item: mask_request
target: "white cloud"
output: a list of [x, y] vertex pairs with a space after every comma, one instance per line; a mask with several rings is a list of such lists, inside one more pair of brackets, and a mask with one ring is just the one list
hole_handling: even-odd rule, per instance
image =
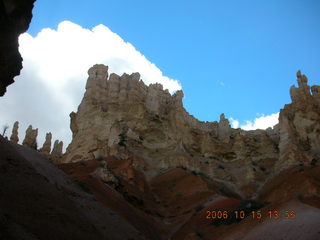
[[229, 119], [231, 123], [231, 127], [237, 129], [235, 128], [239, 128], [239, 121], [235, 119], [231, 118]]
[[82, 98], [84, 92], [88, 68], [97, 63], [102, 63], [109, 66], [109, 72], [114, 72], [120, 75], [125, 72], [129, 74], [133, 72], [140, 72], [142, 80], [147, 84], [159, 82], [172, 93], [182, 88], [178, 81], [164, 76], [159, 69], [129, 43], [124, 41], [121, 37], [114, 33], [107, 27], [103, 25], [99, 25], [90, 30], [68, 21], [62, 21], [56, 30], [45, 28], [34, 38], [26, 32], [19, 37], [20, 51], [23, 58], [23, 69], [20, 76], [16, 77], [16, 83], [8, 88], [5, 97], [0, 99], [0, 110], [3, 114], [0, 119], [0, 127], [6, 124], [12, 125], [15, 120], [20, 120], [19, 138], [22, 142], [26, 127], [30, 124], [39, 129], [39, 146], [44, 142], [45, 132], [52, 132], [54, 137], [64, 141], [65, 147], [71, 141], [71, 132], [69, 128], [69, 113], [76, 110]]
[[239, 127], [243, 129], [244, 130], [248, 130], [263, 129], [267, 129], [268, 127], [272, 127], [278, 123], [278, 121], [279, 113], [275, 113], [270, 115], [265, 116], [264, 114], [259, 114], [259, 117], [254, 119], [253, 121], [248, 120], [244, 121], [247, 122]]

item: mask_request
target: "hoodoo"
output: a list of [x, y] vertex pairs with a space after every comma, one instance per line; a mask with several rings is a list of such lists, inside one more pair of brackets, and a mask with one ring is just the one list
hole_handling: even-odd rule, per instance
[[60, 162], [64, 163], [81, 161], [112, 156], [121, 159], [136, 156], [144, 160], [135, 163], [136, 168], [144, 169], [147, 178], [155, 177], [161, 170], [180, 166], [189, 170], [201, 173], [211, 178], [231, 183], [240, 194], [248, 197], [265, 182], [268, 177], [292, 165], [298, 165], [303, 157], [305, 164], [309, 164], [314, 159], [319, 158], [319, 137], [317, 133], [319, 127], [319, 101], [318, 86], [313, 86], [311, 93], [305, 76], [298, 72], [298, 88], [291, 87], [292, 104], [287, 104], [280, 114], [280, 122], [273, 129], [248, 131], [231, 128], [228, 120], [222, 113], [219, 122], [203, 122], [196, 119], [186, 111], [182, 104], [183, 92], [181, 91], [171, 94], [159, 84], [153, 84], [146, 86], [140, 78], [138, 73], [118, 75], [113, 73], [109, 75], [107, 66], [101, 65], [95, 65], [88, 70], [89, 77], [87, 81], [85, 94], [77, 112], [70, 113], [73, 138]]

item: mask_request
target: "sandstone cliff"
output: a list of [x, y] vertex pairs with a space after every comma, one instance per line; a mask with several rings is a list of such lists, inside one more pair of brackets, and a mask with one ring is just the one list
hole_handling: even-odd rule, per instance
[[280, 138], [279, 148], [280, 152], [279, 161], [277, 161], [276, 168], [281, 169], [294, 165], [305, 165], [316, 164], [320, 158], [320, 86], [314, 86], [310, 87], [306, 76], [301, 74], [299, 70], [297, 74], [298, 88], [292, 86], [290, 90], [290, 95], [293, 103], [285, 105], [284, 109], [281, 109], [279, 118]]
[[135, 163], [136, 168], [143, 169], [148, 179], [152, 179], [162, 170], [179, 166], [205, 175], [213, 179], [234, 184], [236, 188], [244, 189], [245, 194], [251, 195], [264, 180], [274, 172], [274, 166], [279, 158], [279, 128], [265, 130], [247, 131], [231, 128], [228, 120], [222, 113], [219, 122], [201, 122], [189, 114], [182, 105], [183, 91], [178, 91], [172, 95], [159, 84], [153, 84], [146, 86], [140, 78], [138, 73], [118, 75], [114, 74], [108, 74], [108, 67], [103, 65], [96, 65], [88, 70], [89, 77], [87, 81], [85, 94], [77, 112], [70, 114], [71, 121], [70, 126], [73, 136], [72, 141], [60, 162], [63, 163], [102, 158], [108, 156], [114, 156], [120, 159], [126, 159], [131, 156], [137, 156], [145, 161]]

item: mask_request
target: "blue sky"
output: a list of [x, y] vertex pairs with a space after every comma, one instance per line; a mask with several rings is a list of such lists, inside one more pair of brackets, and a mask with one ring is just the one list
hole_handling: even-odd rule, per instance
[[221, 113], [225, 113], [226, 117], [238, 120], [241, 127], [247, 119], [252, 122], [257, 118], [277, 113], [285, 104], [290, 103], [289, 89], [291, 85], [296, 84], [296, 72], [299, 68], [308, 76], [310, 85], [319, 84], [320, 76], [320, 0], [275, 0], [263, 1], [213, 0], [209, 1], [199, 0], [154, 1], [146, 0], [113, 0], [109, 1], [99, 0], [84, 1], [62, 0], [51, 1], [47, 0], [37, 0], [33, 12], [33, 18], [28, 32], [34, 39], [45, 28], [56, 30], [61, 21], [67, 20], [90, 30], [101, 23], [130, 44], [162, 71], [163, 75], [179, 82], [184, 92], [184, 105], [188, 112], [203, 121], [218, 121]]
[[48, 27], [55, 28], [62, 20], [69, 20], [87, 28], [91, 28], [99, 24], [103, 24], [132, 44], [152, 62], [156, 64], [166, 76], [179, 80], [185, 94], [184, 104], [187, 110], [201, 120], [209, 121], [216, 120], [223, 111], [228, 116], [244, 121], [255, 118], [258, 113], [269, 114], [277, 112], [285, 104], [290, 102], [289, 93], [289, 87], [295, 83], [295, 73], [299, 68], [308, 76], [310, 84], [320, 83], [320, 1], [316, 0], [235, 1], [203, 1], [179, 0], [175, 1], [123, 0], [105, 1], [101, 0], [81, 1], [56, 1], [42, 0], [36, 2], [33, 21], [28, 32], [33, 35], [37, 34], [42, 28]]

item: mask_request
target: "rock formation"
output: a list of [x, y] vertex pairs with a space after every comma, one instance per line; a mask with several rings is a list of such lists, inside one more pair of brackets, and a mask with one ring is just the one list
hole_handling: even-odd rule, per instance
[[37, 149], [37, 141], [38, 129], [33, 129], [31, 124], [30, 126], [29, 124], [29, 126], [26, 131], [25, 137], [22, 144], [29, 147], [36, 149]]
[[290, 90], [290, 95], [292, 100], [292, 104], [286, 104], [284, 108], [280, 112], [279, 118], [280, 138], [279, 148], [280, 152], [279, 160], [276, 164], [276, 168], [278, 171], [293, 165], [309, 165], [313, 162], [314, 163], [320, 161], [320, 115], [319, 86], [313, 86], [310, 88], [307, 77], [299, 72], [298, 70], [297, 75], [298, 88], [292, 86]]
[[45, 143], [44, 141], [42, 148], [40, 150], [41, 153], [47, 156], [50, 154], [51, 150], [51, 142], [52, 136], [51, 132], [47, 133], [46, 134]]
[[114, 156], [122, 159], [126, 159], [131, 156], [138, 156], [146, 161], [142, 164], [137, 162], [136, 167], [145, 170], [147, 178], [152, 178], [162, 169], [180, 166], [190, 170], [204, 174], [211, 178], [215, 178], [233, 183], [239, 188], [247, 189], [249, 187], [255, 189], [274, 171], [273, 167], [279, 156], [278, 144], [279, 140], [278, 128], [267, 130], [246, 131], [231, 128], [228, 120], [221, 114], [219, 122], [202, 122], [187, 113], [182, 104], [183, 92], [179, 91], [172, 95], [159, 84], [153, 84], [146, 86], [141, 79], [138, 73], [118, 75], [112, 73], [109, 77], [107, 65], [96, 65], [88, 70], [89, 77], [87, 81], [85, 94], [77, 112], [70, 114], [71, 121], [70, 125], [73, 137], [72, 141], [60, 162], [74, 162], [109, 156]]
[[[139, 73], [118, 75], [108, 73], [108, 66], [96, 65], [90, 68], [84, 97], [77, 111], [70, 114], [70, 126], [73, 138], [65, 154], [62, 154], [63, 143], [56, 139], [50, 155], [51, 133], [47, 134], [45, 143], [40, 151], [55, 164], [50, 164], [35, 151], [9, 142], [0, 137], [0, 143], [7, 148], [19, 149], [18, 156], [6, 158], [5, 165], [0, 170], [6, 173], [8, 167], [15, 171], [14, 178], [8, 174], [7, 179], [14, 179], [15, 186], [21, 186], [21, 182], [31, 183], [23, 178], [16, 177], [24, 173], [15, 165], [23, 166], [19, 153], [24, 153], [29, 161], [43, 174], [40, 180], [52, 185], [52, 170], [56, 166], [77, 180], [82, 190], [93, 193], [89, 197], [95, 199], [118, 214], [149, 239], [239, 239], [261, 239], [268, 232], [272, 232], [271, 238], [276, 238], [280, 234], [283, 239], [293, 239], [298, 235], [305, 239], [319, 239], [318, 227], [320, 222], [319, 172], [320, 168], [317, 164], [319, 157], [320, 105], [320, 86], [309, 87], [307, 77], [298, 72], [298, 87], [292, 86], [290, 91], [292, 103], [284, 106], [279, 115], [279, 124], [265, 130], [246, 131], [232, 128], [223, 113], [218, 122], [202, 122], [187, 113], [182, 104], [183, 93], [181, 90], [172, 95], [159, 84], [146, 85], [141, 81]], [[271, 208], [283, 213], [287, 210], [297, 213], [297, 219], [272, 219], [267, 215]], [[37, 130], [28, 127], [23, 145], [33, 146], [36, 141]], [[215, 209], [228, 212], [228, 219], [205, 219], [205, 215]], [[78, 192], [70, 191], [66, 185], [62, 187], [55, 182], [55, 190], [74, 197], [81, 196]], [[259, 211], [264, 217], [257, 219], [252, 218], [252, 211]], [[236, 217], [235, 211], [246, 213], [245, 221]], [[41, 202], [34, 207], [43, 214]], [[28, 173], [28, 179], [39, 176]], [[1, 148], [3, 157], [9, 152]], [[58, 209], [51, 209], [55, 217]], [[14, 204], [10, 211], [17, 209]], [[70, 179], [61, 182], [70, 183]], [[6, 191], [15, 194], [17, 191]]]
[[13, 78], [20, 74], [20, 70], [22, 69], [22, 58], [18, 50], [18, 39], [19, 35], [27, 30], [29, 26], [32, 16], [32, 11], [35, 0], [4, 0], [0, 2], [0, 34], [1, 38], [0, 51], [0, 96], [3, 96], [6, 91], [6, 87], [14, 82]]
[[306, 76], [298, 72], [298, 88], [293, 86], [290, 90], [292, 103], [285, 106], [280, 113], [279, 124], [266, 130], [245, 131], [231, 128], [228, 120], [222, 113], [219, 122], [202, 122], [187, 113], [182, 104], [183, 92], [179, 91], [172, 95], [159, 84], [152, 84], [148, 87], [142, 82], [138, 73], [118, 75], [112, 73], [109, 77], [107, 65], [96, 65], [88, 70], [89, 77], [87, 81], [85, 94], [77, 112], [70, 114], [71, 122], [70, 126], [73, 134], [72, 142], [67, 148], [66, 154], [61, 158], [61, 162], [74, 162], [110, 156], [126, 159], [131, 156], [138, 156], [145, 160], [144, 164], [137, 163], [136, 168], [145, 169], [146, 177], [153, 178], [162, 169], [180, 167], [204, 174], [209, 177], [234, 184], [234, 188], [246, 196], [251, 196], [268, 177], [292, 165], [307, 164], [318, 161], [320, 154], [320, 143], [319, 139], [320, 123], [319, 109], [320, 87], [316, 86], [308, 87]]
[[218, 139], [225, 143], [229, 142], [230, 137], [231, 133], [231, 128], [228, 119], [225, 119], [225, 118], [224, 114], [221, 114], [219, 123], [218, 128]]
[[17, 120], [14, 124], [12, 131], [12, 136], [11, 134], [10, 140], [15, 143], [18, 143], [19, 141], [18, 133], [19, 123]]
[[[55, 141], [52, 151], [51, 150], [52, 133], [50, 132], [46, 134], [45, 140], [42, 147], [38, 150], [42, 155], [55, 162], [60, 161], [61, 158], [63, 154], [62, 155], [63, 147], [63, 142], [58, 140]], [[27, 128], [25, 137], [23, 141], [22, 145], [30, 147], [36, 150], [38, 149], [37, 143], [38, 129], [33, 129], [31, 124], [28, 128]], [[18, 131], [19, 123], [17, 120], [14, 124], [11, 137], [10, 138], [11, 142], [18, 143], [19, 140], [18, 135]]]
[[58, 140], [57, 139], [54, 143], [54, 144], [51, 154], [51, 159], [53, 162], [57, 162], [61, 158], [63, 149], [63, 142]]
[[[320, 156], [320, 86], [308, 86], [307, 77], [297, 72], [298, 87], [291, 86], [290, 92], [292, 103], [286, 104], [280, 112], [278, 124], [265, 130], [245, 131], [241, 129], [233, 129], [222, 113], [219, 122], [202, 122], [187, 113], [182, 104], [183, 92], [179, 91], [172, 95], [159, 84], [146, 85], [141, 81], [139, 73], [118, 75], [108, 73], [108, 66], [96, 65], [89, 69], [86, 91], [77, 112], [70, 114], [73, 139], [66, 152], [58, 161], [62, 169], [66, 168], [70, 173], [83, 179], [89, 179], [93, 175], [114, 188], [133, 206], [158, 219], [169, 228], [178, 229], [175, 234], [169, 233], [170, 239], [207, 239], [226, 239], [226, 231], [230, 236], [245, 235], [235, 227], [252, 229], [259, 234], [247, 239], [257, 239], [263, 235], [248, 218], [237, 226], [232, 225], [233, 218], [226, 226], [219, 228], [221, 221], [207, 222], [203, 220], [208, 210], [217, 209], [232, 211], [236, 209], [249, 212], [259, 209], [266, 214], [269, 209], [284, 209], [289, 206], [300, 215], [304, 215], [302, 208], [309, 209], [315, 206], [313, 210], [319, 212], [319, 173], [320, 167], [316, 166]], [[286, 234], [296, 235], [301, 232], [287, 223]], [[302, 220], [298, 223], [305, 228], [312, 222], [319, 222], [320, 218], [315, 214], [308, 225]], [[264, 226], [276, 230], [277, 236], [283, 227], [275, 228], [264, 221]], [[313, 224], [311, 236], [317, 233], [317, 224]], [[79, 165], [89, 164], [81, 170], [77, 170]], [[109, 163], [101, 167], [103, 160]], [[265, 202], [273, 204], [264, 207]]]

